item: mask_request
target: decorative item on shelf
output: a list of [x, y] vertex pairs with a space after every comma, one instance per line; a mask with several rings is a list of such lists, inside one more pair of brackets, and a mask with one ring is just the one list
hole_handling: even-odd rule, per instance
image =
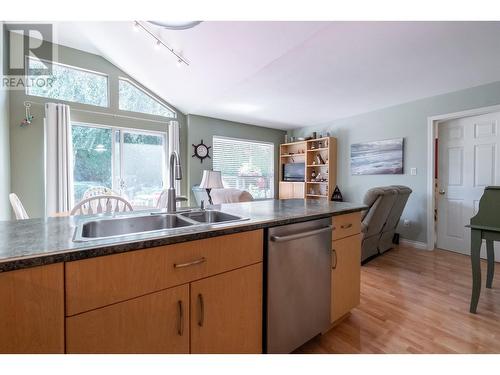
[[26, 101], [24, 102], [25, 112], [25, 117], [21, 122], [20, 126], [23, 127], [25, 127], [31, 124], [34, 118], [34, 116], [30, 114], [31, 103]]
[[316, 161], [314, 159], [312, 162], [312, 165], [316, 165]]
[[316, 177], [316, 171], [314, 170], [312, 170], [311, 175], [311, 181], [315, 181]]
[[191, 157], [196, 157], [200, 159], [200, 163], [202, 163], [205, 158], [211, 158], [209, 154], [209, 151], [211, 147], [204, 144], [202, 139], [200, 144], [194, 145], [196, 144], [191, 144], [194, 148], [194, 153]]
[[317, 138], [317, 132], [313, 132], [312, 134], [312, 138], [315, 139]]
[[342, 202], [343, 200], [343, 198], [340, 190], [338, 186], [338, 184], [335, 188], [333, 193], [332, 194], [331, 200], [333, 201]]
[[314, 143], [311, 143], [311, 150], [314, 150], [316, 147]]
[[317, 164], [325, 164], [324, 160], [321, 155], [321, 154], [318, 153], [315, 157], [316, 159]]
[[288, 136], [288, 134], [285, 134], [285, 143], [284, 141], [285, 145], [287, 143], [289, 143]]
[[213, 203], [210, 194], [211, 189], [216, 188], [224, 188], [223, 184], [220, 171], [206, 170], [203, 171], [203, 176], [199, 186], [201, 188], [207, 189], [206, 190], [209, 200], [210, 205], [214, 204]]

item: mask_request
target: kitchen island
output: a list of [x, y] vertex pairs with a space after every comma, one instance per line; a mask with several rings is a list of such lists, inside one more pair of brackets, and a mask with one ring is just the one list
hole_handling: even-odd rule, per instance
[[[272, 227], [333, 217], [332, 274], [332, 322], [359, 298], [360, 211], [366, 208], [362, 205], [314, 200], [269, 200], [234, 204], [223, 204], [215, 209], [247, 219], [239, 221], [217, 224], [189, 226], [148, 233], [79, 242], [73, 240], [76, 227], [89, 217], [53, 218], [0, 222], [0, 296], [4, 302], [0, 308], [0, 352], [56, 353], [259, 353], [263, 351], [263, 310], [265, 245], [265, 231]], [[355, 291], [346, 297], [346, 290], [351, 289], [355, 277]], [[342, 269], [342, 264], [359, 270]], [[150, 214], [137, 211], [134, 215]]]

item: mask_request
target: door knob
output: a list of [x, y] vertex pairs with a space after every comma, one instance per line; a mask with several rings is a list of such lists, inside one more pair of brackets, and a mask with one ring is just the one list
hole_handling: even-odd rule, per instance
[[441, 189], [440, 188], [439, 193], [440, 195], [444, 195], [445, 194], [445, 190]]

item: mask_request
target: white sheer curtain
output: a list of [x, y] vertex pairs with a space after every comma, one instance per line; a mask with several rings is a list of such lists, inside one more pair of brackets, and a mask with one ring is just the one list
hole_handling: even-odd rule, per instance
[[[180, 138], [179, 125], [178, 121], [173, 121], [173, 120], [169, 122], [168, 129], [168, 153], [166, 161], [169, 167], [169, 157], [171, 152], [176, 151], [180, 157], [181, 156], [180, 149]], [[176, 194], [180, 196], [180, 181], [175, 179], [175, 184]], [[188, 173], [185, 171], [183, 171], [183, 174]], [[167, 179], [167, 183], [169, 185], [168, 177]], [[169, 186], [167, 185], [168, 189]]]
[[70, 211], [73, 205], [73, 153], [70, 114], [70, 108], [68, 105], [52, 103], [45, 104], [45, 207], [47, 215], [52, 215], [57, 212], [65, 212]]

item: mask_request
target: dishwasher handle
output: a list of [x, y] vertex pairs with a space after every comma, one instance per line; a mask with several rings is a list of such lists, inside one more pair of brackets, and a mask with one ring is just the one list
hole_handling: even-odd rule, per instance
[[284, 242], [298, 239], [311, 236], [325, 232], [330, 231], [332, 231], [332, 227], [330, 224], [329, 226], [309, 231], [297, 233], [295, 234], [283, 236], [278, 236], [272, 235], [270, 238], [271, 241], [276, 242]]

